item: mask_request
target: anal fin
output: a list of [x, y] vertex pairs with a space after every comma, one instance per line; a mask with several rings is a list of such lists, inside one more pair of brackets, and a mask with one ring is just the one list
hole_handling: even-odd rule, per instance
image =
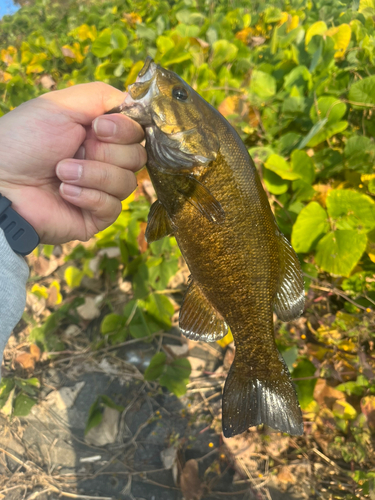
[[191, 280], [180, 311], [179, 322], [179, 326], [185, 336], [193, 340], [200, 340], [208, 342], [212, 342], [223, 338], [228, 332], [228, 326], [222, 317], [214, 307], [207, 299], [195, 281]]
[[149, 212], [148, 216], [148, 220], [147, 227], [145, 233], [145, 237], [148, 243], [158, 240], [166, 236], [170, 235], [173, 231], [172, 227], [171, 222], [165, 208], [159, 200], [156, 200], [152, 205]]
[[288, 240], [280, 232], [279, 244], [280, 266], [281, 270], [278, 290], [276, 295], [275, 306], [275, 311], [279, 319], [283, 321], [289, 321], [298, 317], [302, 314], [304, 307], [304, 284], [303, 275], [300, 263], [296, 254]]

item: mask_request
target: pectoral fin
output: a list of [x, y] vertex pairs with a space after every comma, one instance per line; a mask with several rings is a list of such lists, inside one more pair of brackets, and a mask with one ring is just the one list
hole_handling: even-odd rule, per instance
[[228, 326], [222, 317], [214, 307], [207, 299], [195, 281], [191, 280], [180, 311], [179, 322], [179, 326], [185, 336], [193, 340], [200, 340], [208, 342], [212, 342], [223, 338], [228, 332]]
[[298, 317], [302, 314], [304, 307], [304, 283], [302, 271], [298, 258], [291, 245], [284, 235], [280, 234], [279, 243], [280, 266], [281, 268], [279, 287], [276, 296], [275, 307], [275, 311], [278, 317], [283, 321], [289, 321]]
[[216, 200], [209, 190], [193, 177], [179, 175], [178, 186], [177, 190], [181, 194], [204, 216], [211, 222], [219, 224], [225, 221], [225, 213], [218, 200]]
[[172, 227], [171, 222], [165, 208], [159, 200], [156, 200], [152, 205], [149, 212], [148, 216], [148, 220], [147, 227], [145, 233], [145, 237], [148, 243], [158, 240], [166, 236], [170, 235], [173, 231]]

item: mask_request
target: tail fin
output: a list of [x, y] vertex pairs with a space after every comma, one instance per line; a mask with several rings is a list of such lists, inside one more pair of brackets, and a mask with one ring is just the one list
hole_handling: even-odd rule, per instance
[[249, 427], [261, 424], [265, 424], [277, 430], [293, 435], [303, 435], [303, 426], [302, 415], [295, 390], [287, 367], [280, 354], [277, 362], [278, 374], [274, 369], [275, 363], [270, 364], [269, 373], [263, 371], [262, 376], [257, 375], [255, 366], [244, 365], [236, 362], [235, 358], [230, 370], [225, 384], [223, 396], [223, 413], [222, 420], [224, 437], [231, 437], [246, 431]]

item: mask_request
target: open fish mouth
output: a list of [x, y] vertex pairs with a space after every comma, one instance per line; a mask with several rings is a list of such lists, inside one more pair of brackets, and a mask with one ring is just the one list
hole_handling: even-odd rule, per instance
[[124, 101], [120, 107], [120, 111], [139, 123], [144, 126], [148, 126], [152, 125], [152, 111], [151, 106], [153, 98], [159, 93], [156, 81], [156, 74], [158, 66], [153, 62], [152, 58], [148, 57], [147, 58], [144, 65], [138, 75], [135, 83], [128, 86], [128, 93]]

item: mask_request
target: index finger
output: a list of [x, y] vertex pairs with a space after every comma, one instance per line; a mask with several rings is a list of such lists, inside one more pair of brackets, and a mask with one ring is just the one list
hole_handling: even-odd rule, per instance
[[90, 83], [77, 85], [64, 89], [47, 93], [37, 98], [51, 101], [61, 107], [64, 112], [70, 116], [72, 120], [83, 125], [88, 126], [97, 117], [105, 113], [115, 107], [120, 105], [125, 100], [125, 93], [109, 85], [102, 82], [94, 82]]

